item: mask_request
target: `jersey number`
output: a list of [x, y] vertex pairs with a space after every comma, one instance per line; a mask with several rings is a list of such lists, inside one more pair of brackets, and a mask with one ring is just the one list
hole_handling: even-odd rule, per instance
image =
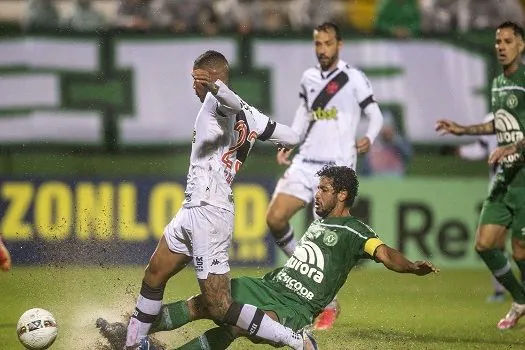
[[233, 176], [237, 173], [242, 165], [242, 161], [236, 159], [232, 160], [232, 155], [236, 152], [244, 145], [246, 141], [253, 143], [257, 137], [257, 133], [255, 131], [251, 131], [248, 135], [248, 128], [244, 120], [240, 120], [235, 123], [234, 128], [238, 133], [238, 137], [237, 141], [233, 146], [229, 148], [227, 152], [222, 155], [222, 161], [225, 165], [227, 169], [231, 169], [232, 170], [228, 176], [227, 180], [229, 184], [233, 180]]

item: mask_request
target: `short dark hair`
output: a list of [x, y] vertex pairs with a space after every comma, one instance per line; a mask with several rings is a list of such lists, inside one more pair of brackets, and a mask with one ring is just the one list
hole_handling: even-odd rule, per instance
[[195, 59], [194, 64], [194, 68], [217, 68], [223, 66], [229, 67], [229, 65], [227, 60], [223, 54], [217, 51], [212, 50], [208, 50]]
[[344, 166], [337, 166], [325, 165], [321, 170], [316, 173], [320, 177], [324, 176], [332, 180], [332, 186], [336, 192], [347, 191], [348, 195], [347, 199], [345, 201], [345, 207], [351, 207], [354, 203], [355, 199], [358, 194], [359, 182], [356, 173], [352, 168]]
[[511, 21], [505, 21], [497, 27], [497, 29], [501, 29], [506, 28], [512, 29], [514, 34], [517, 36], [519, 36], [523, 39], [525, 38], [525, 34], [523, 29], [520, 25], [515, 22]]
[[334, 23], [332, 22], [323, 22], [315, 27], [314, 30], [317, 31], [321, 31], [328, 32], [329, 29], [331, 29], [335, 32], [335, 36], [337, 41], [341, 41], [342, 39], [339, 27]]

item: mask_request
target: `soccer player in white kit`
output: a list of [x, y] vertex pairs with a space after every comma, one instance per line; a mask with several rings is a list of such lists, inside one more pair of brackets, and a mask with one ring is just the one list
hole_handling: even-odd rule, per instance
[[[272, 342], [289, 346], [294, 349], [316, 349], [315, 341], [307, 331], [297, 333], [279, 323], [254, 306], [233, 301], [231, 297], [228, 255], [232, 237], [234, 217], [234, 206], [231, 184], [256, 140], [268, 140], [286, 147], [291, 147], [298, 143], [298, 135], [286, 126], [276, 123], [246, 103], [228, 88], [229, 68], [227, 60], [220, 52], [207, 51], [196, 59], [193, 68], [194, 88], [202, 104], [195, 123], [185, 197], [182, 207], [167, 226], [146, 269], [136, 307], [127, 327], [126, 349], [153, 349], [147, 336], [153, 322], [161, 310], [164, 289], [169, 278], [177, 274], [193, 259], [199, 285], [207, 306], [216, 321], [242, 328], [250, 334]], [[181, 308], [181, 316], [189, 311]]]
[[[305, 71], [301, 79], [301, 87], [299, 95], [301, 100], [291, 128], [298, 133], [302, 143], [297, 154], [290, 163], [289, 157], [291, 150], [279, 150], [277, 156], [278, 164], [290, 165], [276, 186], [267, 214], [267, 223], [278, 245], [288, 256], [292, 255], [297, 245], [297, 241], [289, 221], [294, 214], [313, 200], [318, 180], [315, 175], [323, 166], [329, 164], [356, 168], [357, 154], [366, 153], [382, 127], [383, 117], [379, 107], [375, 100], [371, 85], [365, 74], [339, 58], [342, 42], [339, 29], [335, 24], [327, 22], [314, 28], [313, 36], [318, 65]], [[318, 330], [331, 328], [339, 312], [338, 303], [334, 300], [317, 319], [314, 326]], [[369, 119], [368, 129], [365, 136], [356, 141], [356, 130], [363, 112]]]

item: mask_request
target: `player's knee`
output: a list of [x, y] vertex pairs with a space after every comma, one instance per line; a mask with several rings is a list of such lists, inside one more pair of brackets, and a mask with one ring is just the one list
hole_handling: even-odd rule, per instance
[[493, 232], [490, 230], [480, 227], [477, 232], [475, 242], [475, 250], [479, 252], [497, 248], [497, 243], [498, 241], [497, 236], [497, 232]]
[[491, 249], [492, 247], [487, 240], [485, 240], [477, 239], [475, 243], [475, 250], [478, 252], [485, 251]]

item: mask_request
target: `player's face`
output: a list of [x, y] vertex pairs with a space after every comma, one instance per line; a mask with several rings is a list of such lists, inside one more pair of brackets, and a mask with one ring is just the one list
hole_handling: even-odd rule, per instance
[[519, 36], [514, 34], [513, 29], [509, 28], [501, 28], [496, 31], [496, 42], [495, 47], [498, 60], [500, 64], [504, 66], [508, 66], [514, 63], [520, 56], [524, 46], [523, 39]]
[[336, 67], [339, 57], [339, 52], [341, 48], [342, 43], [336, 39], [335, 31], [331, 29], [326, 30], [328, 31], [314, 31], [314, 40], [315, 50], [317, 58], [322, 70], [329, 70]]
[[336, 206], [338, 202], [337, 194], [332, 186], [333, 180], [323, 176], [320, 179], [315, 196], [314, 206], [316, 214], [322, 217], [326, 217], [333, 211]]

